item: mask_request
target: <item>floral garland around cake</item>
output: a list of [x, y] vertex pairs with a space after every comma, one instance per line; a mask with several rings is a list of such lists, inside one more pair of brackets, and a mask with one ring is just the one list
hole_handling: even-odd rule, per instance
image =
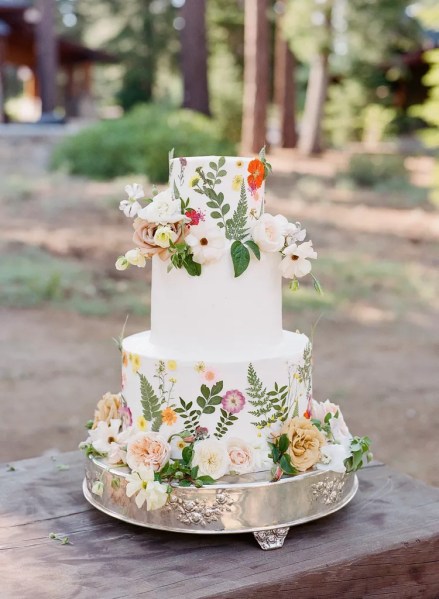
[[[323, 404], [310, 399], [310, 413], [283, 418], [279, 432], [272, 435], [266, 447], [256, 447], [244, 439], [230, 437], [224, 440], [218, 425], [213, 432], [198, 425], [166, 437], [163, 433], [153, 430], [152, 420], [145, 426], [133, 423], [131, 412], [126, 405], [122, 394], [106, 393], [98, 403], [92, 420], [87, 423], [89, 438], [79, 446], [87, 455], [101, 457], [111, 466], [123, 466], [129, 469], [125, 491], [127, 499], [133, 498], [139, 510], [146, 504], [147, 511], [163, 508], [168, 502], [174, 487], [200, 487], [211, 484], [227, 474], [244, 474], [255, 470], [271, 468], [273, 483], [285, 475], [292, 476], [313, 470], [333, 471], [339, 473], [354, 472], [372, 459], [369, 437], [352, 437], [338, 406], [327, 400]], [[202, 412], [220, 401], [224, 411], [231, 415], [242, 407], [244, 395], [235, 389], [220, 395], [223, 384], [215, 383], [211, 389], [204, 384], [196, 403]], [[104, 492], [103, 480], [95, 480], [92, 486], [92, 492], [100, 497]], [[190, 415], [192, 406], [185, 405]], [[282, 395], [282, 387], [275, 392]]]
[[[229, 251], [233, 265], [235, 277], [240, 277], [247, 269], [252, 259], [261, 260], [261, 253], [281, 253], [282, 259], [279, 267], [283, 277], [291, 280], [291, 289], [299, 289], [299, 279], [310, 274], [316, 290], [321, 293], [320, 283], [311, 272], [312, 266], [310, 260], [318, 257], [311, 240], [305, 242], [306, 232], [299, 222], [291, 223], [282, 215], [272, 215], [263, 211], [263, 203], [258, 215], [256, 209], [249, 210], [248, 198], [258, 198], [258, 191], [271, 170], [271, 165], [266, 161], [264, 147], [257, 157], [249, 162], [246, 177], [238, 175], [233, 178], [231, 194], [240, 194], [236, 207], [232, 212], [229, 196], [218, 190], [218, 186], [227, 174], [225, 157], [220, 157], [217, 162], [211, 161], [206, 169], [198, 167], [188, 183], [194, 192], [204, 196], [209, 214], [216, 224], [208, 224], [204, 210], [191, 208], [189, 198], [183, 198], [174, 179], [174, 185], [159, 193], [154, 187], [151, 196], [147, 198], [142, 186], [136, 183], [125, 187], [128, 198], [121, 201], [119, 208], [128, 217], [133, 219], [133, 240], [135, 247], [116, 260], [117, 270], [124, 270], [130, 266], [144, 267], [148, 259], [157, 254], [164, 261], [169, 260], [169, 268], [184, 268], [190, 276], [200, 276], [203, 266], [216, 262]], [[181, 186], [184, 180], [187, 160], [180, 157], [180, 173], [177, 178]], [[248, 216], [252, 217], [250, 226]]]

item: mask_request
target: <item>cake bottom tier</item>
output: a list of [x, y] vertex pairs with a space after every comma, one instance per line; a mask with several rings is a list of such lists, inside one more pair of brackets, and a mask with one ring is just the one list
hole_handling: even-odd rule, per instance
[[[206, 428], [208, 436], [236, 446], [238, 453], [242, 447], [253, 447], [251, 464], [245, 464], [246, 472], [269, 469], [273, 463], [268, 458], [267, 440], [281, 429], [282, 423], [288, 418], [299, 415], [304, 416], [311, 400], [311, 345], [309, 339], [303, 334], [284, 331], [282, 343], [276, 348], [270, 348], [265, 358], [262, 354], [243, 355], [241, 360], [227, 361], [227, 356], [211, 360], [201, 354], [198, 359], [188, 358], [185, 352], [175, 352], [171, 355], [151, 344], [149, 331], [127, 337], [123, 342], [122, 363], [122, 395], [132, 415], [133, 423], [141, 430], [159, 431], [166, 439], [184, 430], [191, 434], [199, 427]], [[175, 443], [170, 442], [177, 454], [179, 450]]]

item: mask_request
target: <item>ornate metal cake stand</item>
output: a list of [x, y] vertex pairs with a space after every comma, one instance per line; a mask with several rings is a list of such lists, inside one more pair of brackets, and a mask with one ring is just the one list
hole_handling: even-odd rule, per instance
[[[358, 488], [358, 480], [354, 474], [341, 474], [324, 471], [316, 471], [281, 480], [275, 483], [270, 482], [270, 472], [261, 472], [247, 475], [224, 477], [220, 483], [199, 488], [191, 487], [175, 487], [167, 504], [159, 510], [147, 511], [145, 504], [141, 509], [137, 508], [133, 498], [128, 498], [125, 493], [127, 468], [111, 467], [101, 459], [89, 457], [86, 461], [86, 474], [83, 485], [84, 496], [90, 504], [108, 515], [129, 523], [149, 528], [195, 534], [212, 534], [253, 533], [261, 548], [267, 550], [282, 547], [290, 527], [329, 515], [345, 506], [354, 496]], [[97, 481], [102, 481], [104, 490], [102, 496], [92, 493], [92, 486]]]

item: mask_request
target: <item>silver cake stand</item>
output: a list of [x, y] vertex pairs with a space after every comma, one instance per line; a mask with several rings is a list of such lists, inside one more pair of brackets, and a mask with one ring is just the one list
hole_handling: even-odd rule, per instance
[[[109, 515], [128, 523], [154, 529], [197, 534], [216, 534], [253, 533], [261, 548], [268, 550], [282, 547], [290, 527], [326, 516], [344, 507], [357, 494], [358, 480], [354, 474], [345, 474], [317, 471], [283, 479], [275, 483], [270, 482], [270, 472], [263, 472], [245, 475], [224, 477], [218, 484], [206, 486], [198, 489], [194, 487], [175, 487], [169, 501], [163, 508], [153, 511], [146, 511], [146, 505], [139, 509], [132, 498], [128, 498], [125, 493], [127, 468], [109, 466], [104, 460], [94, 457], [86, 459], [86, 474], [83, 485], [84, 496], [91, 505]], [[104, 489], [102, 496], [92, 493], [92, 486], [97, 481], [102, 481]]]

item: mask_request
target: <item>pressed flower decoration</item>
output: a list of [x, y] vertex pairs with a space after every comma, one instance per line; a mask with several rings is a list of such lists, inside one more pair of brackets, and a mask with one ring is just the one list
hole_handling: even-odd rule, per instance
[[[279, 267], [282, 276], [291, 280], [291, 290], [299, 289], [299, 279], [311, 273], [312, 263], [318, 256], [310, 241], [305, 241], [306, 231], [298, 222], [290, 223], [284, 216], [265, 213], [259, 192], [272, 169], [266, 159], [264, 147], [258, 156], [248, 162], [238, 159], [232, 165], [236, 174], [228, 172], [225, 157], [210, 161], [208, 167], [200, 166], [191, 171], [188, 160], [182, 157], [175, 161], [176, 169], [172, 186], [160, 192], [154, 188], [151, 197], [146, 197], [143, 187], [136, 183], [126, 186], [127, 199], [122, 200], [119, 207], [125, 216], [133, 220], [133, 242], [135, 246], [117, 259], [116, 268], [123, 271], [132, 265], [141, 268], [155, 255], [168, 263], [168, 269], [185, 269], [190, 276], [200, 276], [203, 268], [221, 260], [228, 253], [232, 261], [234, 276], [239, 277], [246, 271], [252, 260], [260, 260], [263, 253], [280, 253], [283, 258]], [[184, 197], [185, 182], [191, 193], [197, 193], [205, 197], [205, 210], [190, 205], [190, 200]], [[321, 288], [316, 278], [311, 274], [316, 291], [321, 292]], [[228, 179], [228, 192], [222, 187]], [[170, 176], [174, 166], [171, 161]], [[247, 163], [247, 173], [242, 167]]]

